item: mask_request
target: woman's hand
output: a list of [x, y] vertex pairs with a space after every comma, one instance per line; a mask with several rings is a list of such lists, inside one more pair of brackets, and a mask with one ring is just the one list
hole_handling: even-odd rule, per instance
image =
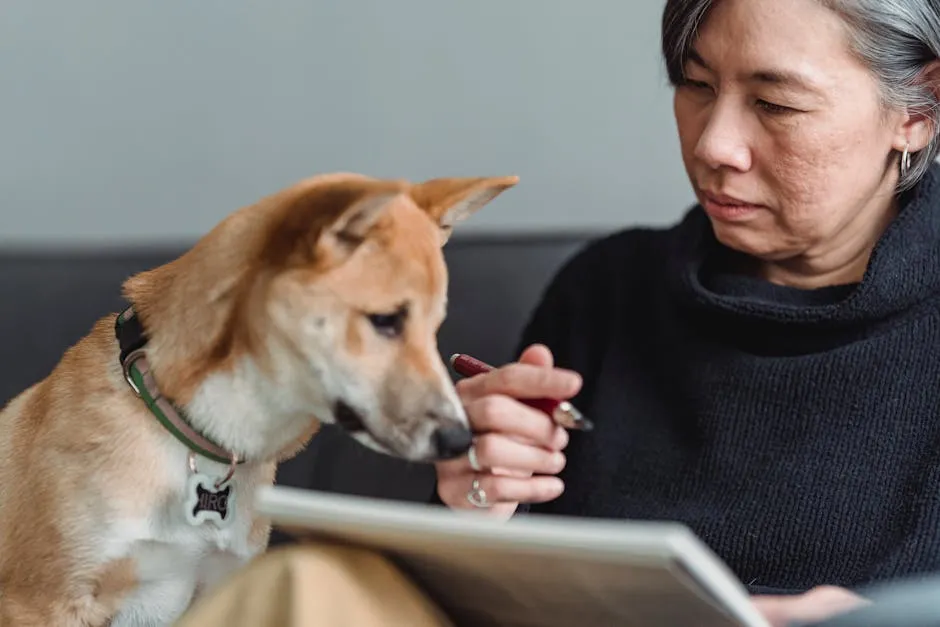
[[515, 399], [544, 397], [566, 400], [574, 396], [580, 389], [582, 382], [578, 373], [553, 367], [553, 355], [544, 345], [532, 345], [523, 352], [518, 362], [458, 382], [456, 387], [469, 418], [471, 429], [475, 434], [473, 451], [481, 471], [472, 469], [468, 456], [436, 464], [439, 497], [451, 508], [473, 508], [467, 497], [476, 478], [490, 506], [486, 511], [494, 516], [509, 518], [517, 509], [519, 502], [545, 502], [559, 497], [564, 489], [563, 482], [554, 475], [562, 470], [566, 461], [562, 452], [568, 442], [568, 433], [544, 413], [523, 404]]
[[785, 627], [789, 625], [820, 621], [851, 610], [868, 603], [865, 599], [843, 588], [832, 586], [819, 586], [799, 595], [789, 596], [761, 595], [753, 597], [753, 602], [757, 609], [768, 621], [772, 627]]

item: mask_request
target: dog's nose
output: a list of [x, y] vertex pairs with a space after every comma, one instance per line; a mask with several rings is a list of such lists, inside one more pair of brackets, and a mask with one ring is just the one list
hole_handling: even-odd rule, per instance
[[462, 426], [441, 426], [433, 433], [433, 438], [437, 451], [438, 456], [442, 459], [449, 459], [457, 457], [467, 452], [472, 443], [472, 434], [468, 429]]

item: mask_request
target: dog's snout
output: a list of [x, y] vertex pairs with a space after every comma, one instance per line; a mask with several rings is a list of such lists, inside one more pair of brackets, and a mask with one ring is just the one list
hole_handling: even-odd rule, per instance
[[444, 459], [451, 459], [459, 456], [467, 452], [472, 443], [472, 434], [467, 428], [462, 426], [453, 425], [451, 426], [441, 426], [434, 432], [433, 437], [434, 444], [439, 458]]

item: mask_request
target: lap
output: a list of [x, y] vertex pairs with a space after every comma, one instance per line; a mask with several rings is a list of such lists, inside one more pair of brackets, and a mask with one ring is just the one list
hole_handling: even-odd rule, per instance
[[451, 627], [450, 623], [433, 603], [395, 566], [380, 554], [359, 548], [334, 545], [306, 543], [277, 548], [261, 556], [232, 576], [199, 602], [177, 623], [178, 627], [304, 627], [311, 625], [374, 627], [405, 625], [412, 627]]

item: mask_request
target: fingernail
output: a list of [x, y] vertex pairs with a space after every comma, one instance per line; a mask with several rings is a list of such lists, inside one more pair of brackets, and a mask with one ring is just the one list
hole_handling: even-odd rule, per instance
[[580, 375], [576, 373], [572, 373], [572, 377], [569, 377], [568, 393], [572, 394], [576, 393], [581, 386], [582, 380]]
[[552, 455], [552, 464], [555, 469], [555, 472], [560, 472], [564, 467], [566, 463], [565, 455], [559, 452]]

